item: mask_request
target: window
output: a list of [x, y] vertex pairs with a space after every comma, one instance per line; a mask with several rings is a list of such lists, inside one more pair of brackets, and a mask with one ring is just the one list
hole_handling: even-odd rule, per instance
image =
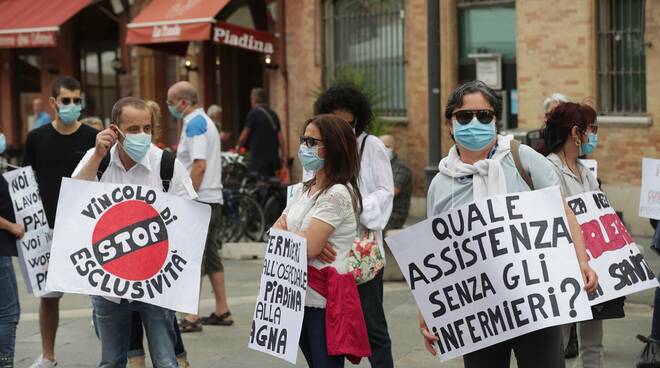
[[86, 116], [96, 116], [100, 118], [108, 125], [109, 122], [113, 105], [119, 98], [119, 88], [118, 75], [112, 66], [114, 60], [119, 57], [115, 47], [111, 46], [104, 47], [84, 48], [81, 51], [82, 58], [81, 63], [82, 85], [84, 93], [85, 113]]
[[504, 6], [472, 7], [461, 9], [459, 13], [460, 19], [459, 27], [460, 41], [460, 58], [462, 62], [468, 61], [468, 55], [476, 53], [494, 53], [501, 54], [503, 59], [515, 59], [516, 55], [516, 28], [515, 8], [512, 6]]
[[598, 44], [598, 71], [599, 107], [602, 113], [616, 115], [631, 115], [646, 113], [645, 54], [644, 29], [644, 0], [598, 0], [597, 6], [598, 16], [597, 20]]
[[404, 0], [326, 0], [324, 10], [325, 47], [324, 74], [324, 83], [328, 83], [336, 78], [347, 77], [375, 92], [375, 96], [372, 96], [376, 113], [382, 116], [402, 117], [406, 115], [405, 94], [404, 22]]

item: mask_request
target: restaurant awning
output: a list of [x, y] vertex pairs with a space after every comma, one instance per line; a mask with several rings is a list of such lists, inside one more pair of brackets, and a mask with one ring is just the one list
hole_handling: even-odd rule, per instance
[[171, 43], [206, 40], [210, 39], [213, 25], [217, 15], [230, 0], [153, 0], [147, 7], [140, 12], [128, 26], [128, 30], [126, 43], [130, 45], [145, 45], [159, 43]]
[[68, 0], [64, 1], [42, 0], [0, 0], [0, 48], [56, 47], [57, 43], [57, 35], [59, 31], [59, 27], [86, 6], [90, 4], [92, 0]]

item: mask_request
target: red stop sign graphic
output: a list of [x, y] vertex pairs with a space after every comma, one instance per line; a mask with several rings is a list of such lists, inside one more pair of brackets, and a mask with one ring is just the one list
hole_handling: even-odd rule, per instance
[[152, 206], [142, 201], [130, 200], [114, 205], [105, 212], [98, 221], [94, 229], [92, 239], [94, 253], [99, 263], [104, 270], [120, 278], [135, 281], [149, 279], [159, 272], [166, 260], [168, 251], [168, 241], [166, 227], [159, 214]]

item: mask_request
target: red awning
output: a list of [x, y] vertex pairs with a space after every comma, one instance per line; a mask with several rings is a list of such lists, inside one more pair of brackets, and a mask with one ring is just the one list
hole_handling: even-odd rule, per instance
[[83, 8], [91, 3], [91, 0], [68, 0], [64, 1], [42, 0], [0, 0], [0, 48], [52, 47], [56, 46], [59, 27]]
[[215, 21], [215, 17], [230, 0], [152, 0], [150, 4], [138, 14], [128, 26], [126, 44], [146, 44], [179, 42], [205, 40], [210, 39], [212, 26]]

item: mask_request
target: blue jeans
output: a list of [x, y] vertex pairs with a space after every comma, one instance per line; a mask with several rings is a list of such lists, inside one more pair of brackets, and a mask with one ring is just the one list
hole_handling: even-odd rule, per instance
[[92, 296], [92, 303], [94, 310], [94, 316], [102, 346], [102, 356], [98, 368], [126, 368], [131, 330], [131, 316], [133, 311], [139, 312], [146, 332], [152, 364], [156, 368], [178, 368], [175, 352], [176, 335], [174, 329], [175, 312], [164, 308], [145, 303], [135, 301], [130, 303], [124, 299], [118, 304], [98, 296]]
[[299, 344], [301, 350], [304, 355], [308, 365], [311, 368], [344, 368], [344, 356], [328, 356], [327, 349], [325, 321], [325, 314], [326, 310], [322, 308], [317, 308], [305, 307], [304, 317]]
[[16, 330], [20, 315], [20, 308], [18, 296], [17, 283], [11, 257], [0, 256], [0, 368], [13, 368], [13, 364], [15, 348]]

